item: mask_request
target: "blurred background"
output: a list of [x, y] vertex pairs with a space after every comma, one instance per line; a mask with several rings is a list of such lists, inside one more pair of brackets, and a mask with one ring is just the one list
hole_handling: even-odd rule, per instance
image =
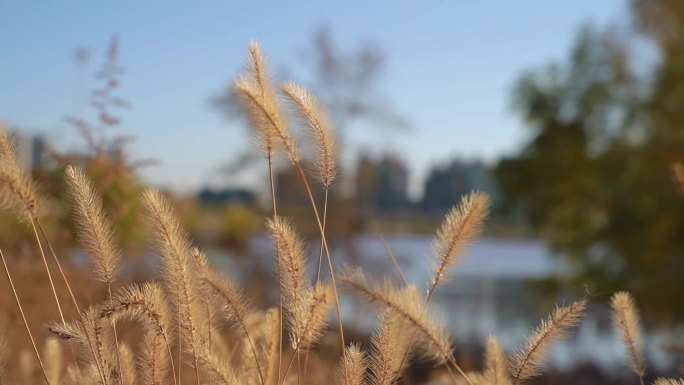
[[[193, 238], [208, 251], [211, 260], [242, 282], [264, 305], [274, 303], [273, 248], [262, 230], [270, 209], [267, 167], [230, 90], [231, 81], [245, 68], [249, 40], [260, 41], [276, 79], [293, 79], [310, 88], [328, 108], [338, 133], [341, 176], [332, 189], [327, 230], [336, 263], [362, 264], [374, 276], [396, 274], [386, 250], [392, 250], [409, 281], [423, 288], [430, 272], [430, 239], [445, 212], [474, 188], [491, 194], [494, 206], [484, 235], [469, 249], [449, 283], [439, 291], [435, 301], [452, 325], [458, 357], [466, 368], [479, 368], [483, 341], [492, 332], [509, 351], [557, 304], [586, 295], [591, 301], [590, 313], [570, 339], [554, 346], [545, 382], [564, 383], [600, 379], [606, 383], [630, 383], [624, 348], [612, 327], [606, 302], [615, 290], [631, 290], [643, 312], [650, 375], [679, 373], [684, 343], [684, 170], [684, 32], [684, 3], [679, 0], [527, 1], [448, 1], [410, 2], [208, 2], [170, 4], [163, 2], [0, 2], [0, 119], [16, 136], [20, 162], [40, 183], [49, 201], [48, 232], [69, 262], [69, 273], [78, 283], [80, 297], [97, 299], [104, 290], [89, 280], [86, 258], [74, 246], [70, 204], [64, 193], [63, 166], [71, 163], [83, 166], [100, 190], [126, 252], [125, 281], [143, 280], [153, 274], [156, 264], [138, 208], [138, 193], [148, 185], [168, 191]], [[0, 244], [16, 263], [36, 328], [55, 316], [36, 288], [45, 284], [29, 230], [6, 211], [0, 214]], [[312, 262], [318, 255], [317, 231], [304, 190], [285, 158], [277, 160], [275, 182], [281, 214], [292, 217], [311, 245]], [[362, 342], [375, 322], [356, 306], [347, 306], [347, 324]], [[10, 296], [0, 295], [0, 324], [18, 322]], [[408, 379], [419, 384], [430, 376], [429, 365], [414, 365]]]

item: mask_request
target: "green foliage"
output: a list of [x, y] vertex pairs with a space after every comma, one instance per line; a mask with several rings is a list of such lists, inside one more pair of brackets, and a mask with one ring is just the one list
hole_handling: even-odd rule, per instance
[[684, 303], [672, 299], [684, 294], [684, 282], [678, 274], [684, 266], [684, 197], [679, 194], [670, 174], [672, 164], [684, 160], [684, 50], [680, 47], [684, 36], [684, 9], [679, 2], [663, 1], [634, 1], [634, 16], [643, 36], [658, 48], [662, 56], [648, 75], [632, 70], [644, 62], [639, 55], [626, 49], [630, 41], [625, 36], [583, 28], [567, 63], [524, 75], [520, 80], [514, 94], [516, 107], [532, 131], [529, 141], [518, 154], [499, 163], [496, 172], [507, 206], [525, 210], [532, 225], [548, 235], [553, 245], [571, 259], [578, 284], [588, 284], [594, 291], [630, 289], [651, 314], [673, 314], [680, 319], [684, 316]]

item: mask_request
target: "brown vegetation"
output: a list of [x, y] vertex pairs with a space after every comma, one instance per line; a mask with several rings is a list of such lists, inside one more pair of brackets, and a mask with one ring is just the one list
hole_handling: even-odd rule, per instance
[[[266, 156], [271, 177], [273, 157], [284, 153], [292, 163], [308, 193], [321, 242], [318, 273], [314, 282], [307, 275], [303, 242], [290, 222], [278, 215], [275, 194], [271, 189], [273, 215], [267, 226], [273, 240], [280, 301], [271, 309], [257, 309], [235, 282], [209, 265], [203, 252], [194, 246], [165, 196], [153, 189], [143, 192], [141, 199], [161, 262], [160, 276], [146, 283], [129, 285], [116, 281], [121, 252], [98, 193], [83, 172], [70, 166], [66, 172], [74, 207], [78, 237], [91, 262], [94, 279], [104, 284], [94, 304], [81, 308], [83, 287], [64, 271], [40, 225], [39, 199], [31, 178], [16, 167], [10, 138], [3, 130], [0, 136], [0, 176], [3, 201], [32, 227], [60, 314], [46, 329], [63, 343], [59, 344], [50, 336], [41, 347], [33, 343], [33, 354], [47, 385], [70, 384], [130, 385], [139, 384], [248, 384], [275, 385], [331, 382], [334, 378], [343, 385], [389, 385], [399, 383], [411, 359], [427, 360], [445, 369], [452, 383], [514, 385], [539, 375], [550, 344], [568, 334], [580, 321], [587, 303], [585, 298], [555, 310], [509, 358], [493, 336], [487, 342], [484, 371], [467, 374], [456, 360], [447, 326], [431, 311], [430, 300], [466, 247], [479, 233], [489, 210], [489, 198], [479, 191], [466, 196], [447, 214], [433, 241], [435, 265], [426, 296], [410, 283], [368, 278], [358, 266], [335, 271], [325, 234], [327, 202], [316, 202], [309, 181], [312, 173], [328, 192], [336, 176], [334, 135], [322, 108], [305, 89], [288, 83], [282, 91], [317, 142], [315, 170], [307, 174], [300, 162], [300, 151], [288, 129], [276, 87], [272, 82], [258, 44], [253, 43], [249, 50], [250, 74], [239, 78], [233, 88], [241, 96]], [[346, 343], [340, 308], [337, 283], [371, 302], [381, 315], [367, 351], [359, 345]], [[643, 379], [643, 365], [640, 359], [635, 305], [628, 295], [619, 292], [613, 299], [616, 323], [628, 346], [634, 371]], [[316, 344], [322, 341], [333, 307], [336, 311], [340, 369], [321, 374], [306, 369], [318, 361]], [[21, 286], [16, 292], [12, 276], [21, 266], [2, 256], [6, 278], [12, 284], [13, 298], [23, 317], [22, 322], [30, 340], [36, 342], [39, 316], [32, 311], [24, 313], [22, 305], [37, 293]], [[39, 378], [20, 378], [21, 374], [6, 366], [0, 377], [29, 383]], [[68, 321], [62, 311], [62, 303], [74, 306], [73, 320]], [[319, 273], [324, 256], [328, 266], [327, 280]], [[44, 252], [45, 245], [55, 262], [50, 267]], [[132, 322], [141, 326], [134, 332], [122, 326]], [[59, 273], [57, 285], [51, 280], [56, 267]], [[284, 333], [288, 334], [289, 347], [282, 344]], [[120, 290], [111, 292], [115, 282]]]

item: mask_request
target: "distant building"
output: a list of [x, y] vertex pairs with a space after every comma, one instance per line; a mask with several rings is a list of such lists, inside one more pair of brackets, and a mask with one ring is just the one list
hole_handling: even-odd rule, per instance
[[[294, 167], [285, 167], [275, 172], [274, 179], [276, 197], [278, 204], [291, 207], [308, 207], [310, 203], [306, 189], [296, 168]], [[315, 195], [320, 189], [315, 187], [313, 178], [308, 178]], [[307, 167], [305, 163], [303, 166], [306, 171]], [[271, 203], [269, 197], [269, 208]], [[270, 189], [269, 196], [270, 198]]]
[[211, 204], [238, 204], [251, 205], [255, 203], [256, 199], [254, 193], [245, 189], [232, 189], [214, 190], [205, 188], [198, 193], [197, 198], [200, 203]]
[[372, 210], [380, 212], [388, 212], [407, 207], [409, 203], [407, 198], [408, 172], [406, 167], [397, 157], [391, 156], [386, 156], [377, 160], [372, 159], [364, 155], [359, 160], [356, 175], [356, 198], [359, 208], [365, 210]]
[[39, 136], [27, 134], [23, 134], [15, 132], [13, 135], [15, 139], [17, 161], [21, 168], [28, 171], [44, 167], [46, 162], [47, 148], [45, 139]]
[[471, 162], [459, 160], [454, 160], [450, 163], [445, 165], [433, 167], [425, 183], [424, 194], [421, 206], [424, 210], [432, 212], [444, 212], [459, 201], [462, 196], [474, 190], [478, 190], [486, 192], [494, 199], [496, 199], [497, 191], [495, 183], [488, 168], [482, 163], [478, 161]]

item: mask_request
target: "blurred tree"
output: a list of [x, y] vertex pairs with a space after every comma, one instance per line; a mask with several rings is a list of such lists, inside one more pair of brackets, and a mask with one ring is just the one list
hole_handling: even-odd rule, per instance
[[[573, 274], [578, 284], [587, 284], [594, 291], [626, 289], [634, 292], [641, 306], [655, 318], [671, 315], [680, 320], [684, 317], [684, 303], [677, 300], [684, 292], [684, 282], [678, 274], [684, 269], [684, 198], [679, 195], [670, 175], [670, 166], [684, 158], [684, 4], [674, 0], [637, 0], [632, 3], [635, 29], [624, 35], [584, 27], [567, 63], [523, 75], [514, 92], [514, 105], [532, 131], [530, 140], [516, 156], [500, 160], [496, 173], [508, 207], [523, 207], [527, 212], [531, 224], [549, 236], [553, 245], [570, 258]], [[630, 53], [626, 47], [636, 40], [644, 38], [659, 50], [660, 58], [648, 74], [635, 71], [643, 62], [641, 54]]]
[[[121, 78], [125, 71], [119, 61], [119, 38], [115, 35], [110, 41], [105, 60], [96, 74], [99, 86], [91, 91], [89, 104], [96, 117], [91, 120], [82, 117], [68, 116], [64, 120], [77, 129], [85, 143], [88, 150], [53, 154], [59, 165], [75, 164], [83, 168], [101, 195], [105, 209], [112, 219], [115, 231], [123, 245], [128, 247], [141, 244], [144, 237], [143, 227], [138, 215], [139, 207], [138, 197], [142, 187], [134, 171], [151, 161], [146, 160], [142, 161], [131, 161], [126, 148], [133, 138], [115, 133], [115, 129], [121, 125], [120, 111], [130, 108], [130, 103], [120, 96]], [[51, 194], [57, 196], [59, 202], [70, 202], [64, 193], [63, 167], [41, 171], [41, 181]], [[63, 228], [73, 228], [71, 213], [69, 209], [61, 220], [64, 224]], [[77, 62], [83, 60], [83, 54], [77, 54], [75, 58]]]

